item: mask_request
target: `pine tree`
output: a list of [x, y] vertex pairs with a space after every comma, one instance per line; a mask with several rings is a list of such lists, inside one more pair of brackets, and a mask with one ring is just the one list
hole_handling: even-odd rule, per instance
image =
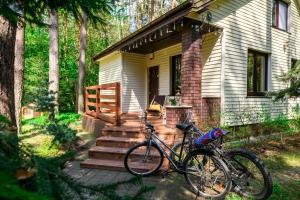
[[300, 60], [296, 60], [298, 61], [294, 61], [292, 68], [286, 73], [282, 74], [279, 78], [279, 80], [286, 84], [290, 85], [289, 86], [285, 88], [275, 92], [270, 92], [269, 95], [274, 96], [274, 100], [277, 101], [286, 99], [292, 97], [299, 97], [300, 95]]

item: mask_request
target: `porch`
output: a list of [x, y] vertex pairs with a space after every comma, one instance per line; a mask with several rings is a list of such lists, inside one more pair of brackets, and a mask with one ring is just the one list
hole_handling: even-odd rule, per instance
[[[182, 14], [168, 20], [168, 22], [158, 24], [152, 29], [139, 31], [136, 36], [123, 41], [117, 49], [110, 53], [106, 50], [97, 56], [100, 65], [99, 80], [99, 84], [106, 84], [112, 81], [116, 81], [120, 83], [121, 90], [120, 97], [120, 113], [142, 112], [148, 107], [154, 96], [161, 95], [181, 99], [176, 102], [176, 106], [191, 106], [193, 110], [195, 120], [200, 124], [207, 120], [220, 111], [221, 83], [221, 39], [222, 31], [218, 27], [214, 27], [204, 20], [197, 20]], [[170, 101], [166, 101], [166, 106], [170, 105]]]

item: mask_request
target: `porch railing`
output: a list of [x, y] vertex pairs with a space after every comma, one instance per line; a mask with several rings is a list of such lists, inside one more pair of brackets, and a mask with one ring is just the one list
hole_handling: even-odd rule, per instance
[[85, 100], [86, 104], [85, 108], [86, 114], [102, 120], [116, 125], [118, 126], [121, 124], [120, 111], [120, 84], [121, 83], [117, 82], [116, 83], [112, 83], [92, 86], [86, 87], [85, 94]]

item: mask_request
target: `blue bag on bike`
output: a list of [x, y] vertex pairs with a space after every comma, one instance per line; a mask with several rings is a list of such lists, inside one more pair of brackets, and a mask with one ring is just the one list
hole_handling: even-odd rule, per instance
[[224, 131], [223, 131], [219, 128], [213, 128], [213, 129], [204, 135], [194, 140], [194, 144], [197, 146], [206, 145], [211, 142], [226, 134], [228, 132]]

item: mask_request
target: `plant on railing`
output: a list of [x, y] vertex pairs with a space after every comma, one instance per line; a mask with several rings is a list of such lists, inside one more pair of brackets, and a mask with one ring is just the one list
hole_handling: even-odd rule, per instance
[[176, 97], [171, 98], [169, 99], [171, 106], [176, 106], [177, 104], [177, 102]]

